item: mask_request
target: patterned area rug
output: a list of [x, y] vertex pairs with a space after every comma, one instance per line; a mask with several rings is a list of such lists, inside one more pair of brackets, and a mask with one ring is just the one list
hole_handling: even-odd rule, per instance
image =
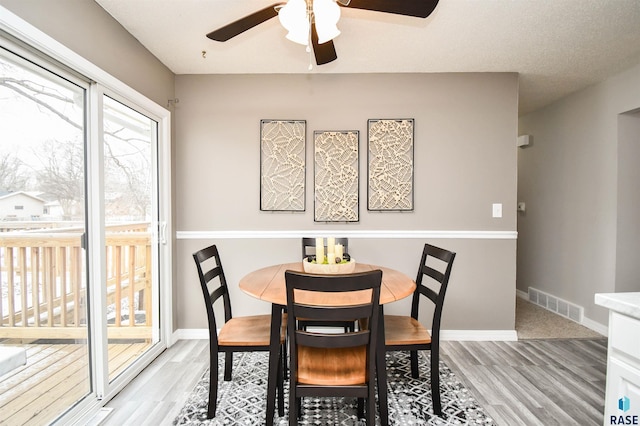
[[[444, 362], [440, 362], [441, 391], [443, 415], [439, 417], [433, 414], [429, 378], [429, 352], [420, 352], [420, 379], [411, 379], [409, 353], [395, 352], [387, 354], [389, 420], [391, 425], [494, 425], [494, 422]], [[208, 370], [204, 373], [178, 416], [174, 421], [173, 425], [263, 425], [265, 416], [268, 358], [267, 353], [256, 353], [234, 354], [233, 381], [223, 382], [224, 354], [219, 357], [220, 383], [216, 418], [206, 419], [208, 391], [209, 387]], [[303, 417], [299, 425], [364, 425], [364, 420], [357, 420], [355, 400], [338, 398], [303, 398]], [[276, 417], [274, 424], [279, 425], [288, 425], [288, 382], [285, 382], [285, 417]]]

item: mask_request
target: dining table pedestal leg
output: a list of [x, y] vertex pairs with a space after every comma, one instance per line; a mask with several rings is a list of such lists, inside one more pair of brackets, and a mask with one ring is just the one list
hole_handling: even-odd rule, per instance
[[388, 393], [386, 365], [385, 329], [384, 328], [384, 314], [383, 305], [379, 305], [380, 315], [378, 325], [378, 332], [376, 356], [376, 372], [378, 396], [379, 414], [380, 414], [381, 426], [388, 426], [389, 422], [388, 413]]
[[280, 339], [283, 305], [272, 304], [270, 340], [268, 375], [267, 396], [266, 421], [266, 426], [272, 426], [274, 422], [276, 395], [276, 389], [279, 393], [278, 404], [278, 412], [279, 416], [284, 416], [284, 405], [283, 384], [281, 380], [282, 376], [280, 357], [285, 355], [280, 352], [281, 347], [280, 343]]

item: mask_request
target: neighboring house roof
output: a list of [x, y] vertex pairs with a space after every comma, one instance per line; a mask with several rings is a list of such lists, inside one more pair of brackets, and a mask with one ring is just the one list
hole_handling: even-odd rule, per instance
[[24, 191], [15, 191], [17, 192], [12, 192], [6, 193], [3, 195], [0, 191], [0, 200], [8, 199], [17, 195], [23, 195], [44, 203], [46, 201], [45, 200], [41, 198], [31, 194]]

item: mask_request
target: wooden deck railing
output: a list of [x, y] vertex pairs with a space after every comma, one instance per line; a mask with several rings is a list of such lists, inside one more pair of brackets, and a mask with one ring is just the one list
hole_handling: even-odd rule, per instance
[[[2, 293], [2, 303], [0, 307], [0, 338], [49, 339], [81, 339], [87, 337], [86, 305], [87, 301], [86, 271], [81, 241], [82, 233], [77, 228], [55, 229], [0, 233], [0, 285]], [[106, 235], [107, 275], [106, 279], [108, 323], [108, 338], [126, 338], [151, 339], [152, 297], [151, 278], [151, 234], [147, 232], [148, 224], [108, 227]]]

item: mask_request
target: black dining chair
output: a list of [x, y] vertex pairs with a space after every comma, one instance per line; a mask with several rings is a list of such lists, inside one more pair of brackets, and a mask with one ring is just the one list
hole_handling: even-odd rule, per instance
[[[355, 331], [355, 320], [347, 321], [313, 321], [306, 319], [301, 319], [300, 323], [303, 328], [312, 327], [341, 327], [345, 329], [345, 331]], [[315, 255], [316, 239], [311, 237], [302, 237], [302, 257], [303, 259], [311, 255]], [[345, 237], [335, 238], [335, 244], [342, 244], [345, 253], [348, 253], [348, 238]], [[324, 240], [325, 253], [326, 253], [327, 241], [325, 237]]]
[[[416, 281], [417, 286], [412, 298], [411, 311], [410, 316], [384, 315], [385, 335], [385, 351], [410, 351], [411, 372], [413, 378], [419, 378], [418, 359], [418, 350], [430, 350], [430, 374], [433, 408], [435, 415], [442, 415], [439, 380], [439, 355], [441, 318], [445, 296], [452, 268], [456, 253], [425, 243]], [[433, 304], [433, 316], [431, 320], [431, 334], [418, 320], [419, 306], [422, 295]]]
[[[376, 270], [362, 273], [339, 275], [323, 275], [286, 271], [285, 276], [287, 292], [288, 330], [290, 353], [289, 424], [296, 425], [301, 414], [301, 398], [314, 396], [327, 397], [351, 397], [358, 398], [357, 410], [360, 418], [364, 414], [368, 425], [375, 425], [375, 375], [376, 343], [380, 318], [379, 302], [382, 271]], [[307, 318], [318, 321], [341, 321], [351, 318], [361, 318], [367, 326], [352, 332], [331, 333], [305, 330], [297, 325], [297, 318]], [[347, 293], [369, 291], [361, 296], [363, 300], [343, 305], [339, 302]], [[357, 296], [349, 294], [351, 298]]]
[[[215, 417], [217, 404], [218, 374], [218, 354], [222, 351], [225, 355], [224, 381], [230, 381], [232, 374], [233, 352], [269, 351], [270, 339], [270, 328], [271, 320], [270, 315], [260, 315], [236, 317], [232, 316], [231, 303], [227, 284], [220, 258], [216, 245], [212, 245], [192, 254], [196, 265], [205, 303], [208, 321], [210, 350], [210, 383], [207, 418]], [[221, 299], [224, 309], [224, 322], [218, 331], [214, 310], [214, 303]], [[284, 350], [286, 327], [286, 315], [282, 323], [280, 341], [279, 365], [281, 370]], [[277, 387], [280, 399], [280, 405], [283, 410], [283, 387], [282, 370], [278, 374]]]

